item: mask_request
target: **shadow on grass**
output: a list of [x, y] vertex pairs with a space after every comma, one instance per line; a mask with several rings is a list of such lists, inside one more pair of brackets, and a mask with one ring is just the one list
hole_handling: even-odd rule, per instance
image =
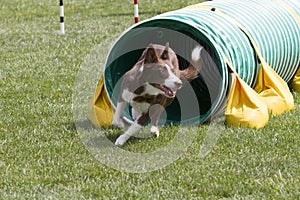
[[[105, 127], [98, 128], [93, 125], [89, 119], [85, 119], [83, 120], [77, 121], [71, 124], [67, 127], [68, 130], [75, 131], [79, 134], [80, 134], [83, 132], [89, 133], [93, 133], [93, 137], [90, 138], [90, 140], [106, 140], [107, 142], [107, 139], [113, 142], [124, 132], [124, 130], [111, 126], [107, 127], [103, 128]], [[96, 133], [99, 132], [99, 135]], [[93, 143], [95, 142], [90, 142]]]
[[[98, 128], [93, 125], [89, 119], [85, 119], [83, 120], [77, 121], [68, 126], [68, 130], [75, 131], [83, 143], [87, 146], [92, 149], [103, 148], [107, 148], [113, 146], [116, 140], [120, 135], [124, 133], [125, 129], [121, 129], [111, 126], [104, 128]], [[174, 134], [170, 134], [172, 135], [168, 137], [164, 137], [160, 140], [156, 141], [156, 137], [153, 136], [145, 138], [141, 137], [131, 137], [125, 145], [120, 148], [128, 150], [134, 147], [139, 149], [144, 140], [147, 140], [147, 146], [155, 145], [157, 147], [162, 146], [169, 142], [174, 136]], [[164, 129], [168, 130], [171, 127], [167, 125]], [[141, 130], [140, 134], [145, 130]], [[152, 151], [154, 150], [149, 150]]]

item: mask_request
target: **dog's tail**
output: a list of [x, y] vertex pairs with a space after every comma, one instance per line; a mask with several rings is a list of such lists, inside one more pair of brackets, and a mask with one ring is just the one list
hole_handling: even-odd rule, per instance
[[199, 75], [202, 66], [201, 53], [202, 49], [203, 51], [203, 47], [199, 45], [192, 50], [191, 57], [191, 61], [189, 67], [184, 70], [181, 71], [181, 76], [183, 76], [186, 80], [191, 81], [197, 78]]

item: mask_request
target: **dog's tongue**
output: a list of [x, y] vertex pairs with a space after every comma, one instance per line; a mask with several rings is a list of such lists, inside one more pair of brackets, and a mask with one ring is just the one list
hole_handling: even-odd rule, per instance
[[166, 95], [171, 97], [174, 96], [174, 92], [169, 89], [165, 88], [164, 87], [164, 91]]
[[159, 84], [155, 84], [155, 88], [156, 87], [164, 92], [166, 96], [173, 97], [174, 96], [174, 92], [168, 88], [163, 86], [164, 85]]

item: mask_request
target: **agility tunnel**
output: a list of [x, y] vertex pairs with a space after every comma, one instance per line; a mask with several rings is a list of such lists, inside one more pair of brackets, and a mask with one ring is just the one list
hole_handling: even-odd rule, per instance
[[[94, 95], [90, 112], [90, 119], [95, 126], [110, 126], [119, 93], [118, 86], [122, 77], [138, 60], [141, 54], [149, 43], [164, 44], [168, 42], [179, 58], [179, 64], [182, 69], [186, 68], [189, 64], [191, 50], [196, 44], [200, 44], [204, 49], [201, 54], [203, 66], [200, 71], [200, 76], [189, 84], [190, 88], [180, 91], [179, 96], [171, 105], [166, 108], [166, 118], [165, 123], [187, 123], [198, 124], [209, 120], [219, 115], [225, 114], [227, 123], [236, 126], [242, 126], [254, 128], [261, 128], [267, 123], [270, 113], [277, 115], [290, 110], [294, 107], [293, 97], [288, 86], [291, 85], [299, 91], [300, 77], [299, 67], [300, 61], [300, 0], [222, 0], [220, 1], [210, 1], [189, 6], [182, 9], [164, 13], [136, 24], [129, 28], [116, 40], [108, 54], [103, 75], [99, 82], [98, 87]], [[125, 111], [123, 116], [126, 120], [131, 121], [130, 106]], [[192, 95], [196, 103], [187, 101]], [[196, 111], [183, 113], [183, 110]], [[185, 102], [190, 105], [184, 107]]]

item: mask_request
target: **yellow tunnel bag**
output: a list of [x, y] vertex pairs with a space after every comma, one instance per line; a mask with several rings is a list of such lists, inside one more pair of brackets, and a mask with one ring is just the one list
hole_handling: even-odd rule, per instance
[[292, 87], [295, 91], [300, 92], [300, 66], [298, 70], [296, 73], [296, 74], [293, 79], [292, 83]]
[[236, 77], [232, 86], [232, 87], [227, 104], [226, 110], [225, 112], [226, 122], [231, 125], [235, 127], [241, 126], [245, 127], [254, 128], [258, 129], [264, 127], [267, 123], [269, 119], [268, 109], [266, 105], [262, 101], [258, 94], [249, 86], [241, 79], [237, 75]]
[[258, 81], [255, 87], [255, 91], [258, 92], [261, 98], [265, 103], [268, 107], [269, 112], [273, 114], [274, 115], [279, 115], [285, 112], [287, 112], [293, 109], [294, 109], [294, 100], [292, 95], [287, 84], [265, 61], [262, 61], [261, 67], [260, 70], [258, 77]]
[[93, 97], [92, 102], [90, 107], [89, 118], [94, 126], [99, 127], [106, 127], [111, 126], [113, 117], [114, 114], [113, 109], [107, 94], [104, 84], [104, 75], [102, 75], [100, 81]]

